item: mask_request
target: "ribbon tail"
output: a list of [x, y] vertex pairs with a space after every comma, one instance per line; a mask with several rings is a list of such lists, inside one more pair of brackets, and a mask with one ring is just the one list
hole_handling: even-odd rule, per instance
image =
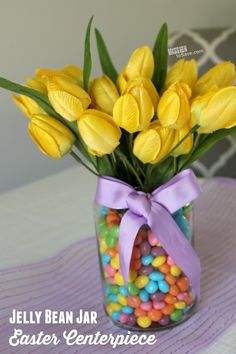
[[150, 212], [148, 223], [154, 233], [165, 250], [171, 257], [175, 262], [181, 269], [189, 279], [198, 297], [200, 294], [200, 281], [201, 269], [200, 260], [198, 256], [190, 243], [186, 238], [172, 217], [166, 209], [160, 205], [156, 204], [152, 209], [151, 214]]
[[122, 273], [125, 285], [128, 286], [128, 280], [130, 265], [134, 242], [138, 232], [141, 226], [147, 223], [147, 221], [144, 217], [136, 215], [132, 211], [128, 210], [122, 218], [119, 231], [119, 247], [120, 267], [121, 273]]

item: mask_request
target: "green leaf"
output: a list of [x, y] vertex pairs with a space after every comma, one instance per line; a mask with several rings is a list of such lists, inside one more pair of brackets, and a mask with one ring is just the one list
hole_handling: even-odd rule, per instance
[[102, 69], [103, 73], [106, 74], [116, 85], [118, 74], [113, 64], [109, 54], [103, 38], [101, 34], [98, 29], [95, 29], [96, 40], [97, 46], [100, 62]]
[[91, 72], [92, 64], [91, 54], [90, 45], [90, 38], [91, 26], [93, 18], [93, 16], [92, 16], [89, 21], [86, 32], [85, 40], [84, 55], [83, 77], [83, 85], [85, 90], [88, 91], [89, 81]]
[[159, 163], [155, 165], [149, 165], [150, 172], [148, 177], [147, 175], [147, 179], [145, 183], [145, 192], [151, 192], [159, 186], [165, 183], [174, 176], [175, 171], [174, 168], [174, 162], [173, 164], [174, 158], [171, 156], [166, 159], [166, 160], [159, 164]]
[[235, 130], [230, 133], [231, 137], [235, 140], [236, 143], [236, 130]]
[[97, 159], [97, 169], [99, 174], [105, 176], [114, 176], [114, 173], [111, 162], [110, 161], [108, 155], [103, 155], [105, 156], [99, 157]]
[[154, 69], [153, 82], [159, 93], [160, 93], [165, 81], [167, 72], [168, 58], [168, 28], [166, 23], [164, 23], [161, 28], [157, 36], [154, 46], [153, 50], [154, 62], [155, 68]]

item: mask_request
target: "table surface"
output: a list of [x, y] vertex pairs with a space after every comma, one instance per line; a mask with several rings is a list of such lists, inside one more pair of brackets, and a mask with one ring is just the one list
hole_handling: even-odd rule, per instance
[[[94, 231], [93, 218], [93, 210], [92, 206], [96, 184], [96, 178], [80, 166], [77, 166], [15, 190], [0, 195], [0, 222], [1, 228], [0, 241], [1, 247], [0, 268], [5, 268], [37, 261], [53, 256], [70, 244], [86, 237], [93, 235]], [[236, 325], [233, 325], [210, 346], [200, 353], [208, 354], [212, 353], [216, 354], [221, 353], [236, 353]]]

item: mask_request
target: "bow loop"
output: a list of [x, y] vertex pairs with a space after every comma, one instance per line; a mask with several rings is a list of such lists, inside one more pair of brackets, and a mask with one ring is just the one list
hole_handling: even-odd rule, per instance
[[132, 191], [128, 196], [126, 201], [128, 209], [138, 216], [142, 216], [147, 220], [149, 216], [151, 209], [151, 202], [150, 195], [146, 194], [147, 193], [136, 191]]

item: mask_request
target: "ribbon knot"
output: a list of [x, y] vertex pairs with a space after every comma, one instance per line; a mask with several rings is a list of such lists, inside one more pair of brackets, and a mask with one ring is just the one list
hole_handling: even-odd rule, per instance
[[104, 176], [98, 179], [95, 201], [99, 204], [110, 208], [121, 209], [127, 209], [122, 218], [119, 230], [119, 245], [120, 269], [124, 279], [125, 284], [128, 285], [128, 277], [132, 252], [136, 236], [139, 230], [144, 224], [148, 224], [154, 234], [158, 235], [158, 239], [164, 249], [181, 269], [189, 279], [197, 295], [200, 295], [200, 280], [201, 268], [200, 261], [194, 249], [172, 217], [172, 213], [178, 210], [199, 196], [201, 189], [195, 176], [190, 168], [181, 172], [150, 194], [138, 191], [128, 184], [115, 178]]

